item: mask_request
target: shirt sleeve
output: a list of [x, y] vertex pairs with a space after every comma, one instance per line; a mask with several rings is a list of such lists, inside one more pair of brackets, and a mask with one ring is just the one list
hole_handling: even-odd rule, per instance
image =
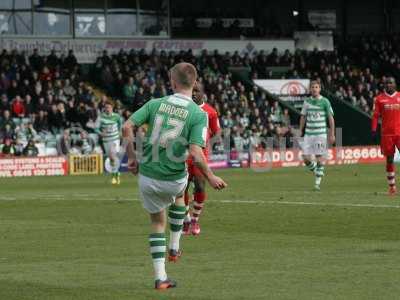
[[134, 113], [133, 113], [129, 119], [134, 125], [139, 126], [149, 122], [150, 112], [149, 114], [150, 110], [149, 107], [151, 102], [149, 101], [138, 110]]
[[204, 148], [206, 146], [207, 128], [207, 121], [208, 119], [206, 113], [202, 112], [197, 112], [193, 118], [194, 122], [189, 130], [189, 144], [194, 144]]

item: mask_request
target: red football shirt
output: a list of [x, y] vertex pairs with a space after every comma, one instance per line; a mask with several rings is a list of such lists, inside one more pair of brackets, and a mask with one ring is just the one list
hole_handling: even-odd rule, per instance
[[374, 111], [372, 119], [372, 131], [376, 131], [379, 119], [380, 117], [382, 120], [381, 136], [390, 135], [400, 135], [400, 92], [396, 92], [390, 95], [385, 92], [378, 95], [375, 100], [374, 107]]
[[202, 110], [206, 112], [208, 116], [208, 130], [206, 140], [206, 147], [204, 151], [204, 152], [207, 156], [208, 153], [209, 143], [210, 138], [216, 135], [221, 130], [219, 122], [218, 114], [214, 108], [210, 105], [206, 103], [204, 103], [199, 106], [203, 109]]

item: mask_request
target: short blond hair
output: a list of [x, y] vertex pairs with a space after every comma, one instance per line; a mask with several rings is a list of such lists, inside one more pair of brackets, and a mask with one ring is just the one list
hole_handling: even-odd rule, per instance
[[188, 89], [192, 89], [197, 79], [197, 70], [192, 64], [183, 62], [177, 64], [170, 69], [170, 73], [171, 79], [173, 79], [177, 84], [183, 88]]

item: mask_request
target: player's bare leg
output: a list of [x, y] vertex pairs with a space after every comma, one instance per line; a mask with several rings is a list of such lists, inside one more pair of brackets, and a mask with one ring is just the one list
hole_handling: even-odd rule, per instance
[[199, 235], [201, 230], [200, 228], [199, 221], [200, 216], [204, 207], [204, 203], [206, 199], [206, 195], [205, 190], [206, 182], [204, 177], [202, 176], [195, 176], [193, 182], [194, 180], [194, 188], [193, 207], [191, 217], [191, 231], [193, 235]]
[[389, 187], [389, 189], [388, 194], [391, 196], [395, 195], [397, 191], [396, 187], [395, 178], [395, 173], [394, 156], [392, 155], [386, 157], [386, 165], [387, 179]]
[[184, 198], [183, 194], [176, 198], [175, 202], [170, 206], [169, 211], [170, 234], [169, 247], [169, 261], [176, 262], [181, 255], [180, 244], [180, 240], [182, 232], [183, 225], [186, 212], [186, 208]]
[[155, 289], [166, 289], [176, 287], [176, 283], [168, 278], [166, 273], [165, 264], [166, 242], [165, 230], [166, 226], [166, 214], [164, 209], [161, 212], [150, 214], [151, 224], [151, 232], [152, 232], [149, 236], [150, 252], [152, 257], [154, 270], [155, 282]]

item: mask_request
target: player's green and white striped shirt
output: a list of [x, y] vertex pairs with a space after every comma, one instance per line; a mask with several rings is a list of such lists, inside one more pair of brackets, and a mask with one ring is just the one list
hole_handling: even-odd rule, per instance
[[184, 178], [187, 174], [186, 162], [189, 145], [194, 144], [205, 148], [206, 142], [208, 116], [191, 98], [181, 94], [177, 93], [176, 94], [157, 99], [150, 100], [130, 117], [131, 122], [137, 126], [141, 126], [146, 123], [149, 126], [144, 140], [142, 152], [142, 159], [139, 166], [139, 173], [143, 175], [157, 180], [174, 181]]
[[305, 134], [306, 136], [325, 135], [327, 134], [327, 121], [329, 116], [333, 116], [333, 111], [330, 103], [328, 99], [322, 96], [318, 99], [311, 97], [305, 100], [303, 106], [301, 113], [306, 119], [306, 123]]
[[100, 117], [100, 125], [98, 131], [98, 132], [103, 134], [102, 139], [103, 137], [103, 142], [110, 142], [121, 139], [120, 138], [120, 133], [122, 125], [122, 119], [120, 115], [116, 113], [106, 114], [107, 113], [102, 113]]

